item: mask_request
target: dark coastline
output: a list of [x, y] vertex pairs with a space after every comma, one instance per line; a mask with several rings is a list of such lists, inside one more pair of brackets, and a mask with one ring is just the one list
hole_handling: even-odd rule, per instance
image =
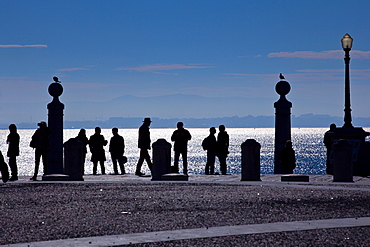
[[[152, 117], [153, 122], [151, 128], [173, 128], [177, 122], [181, 121], [185, 123], [187, 128], [208, 128], [212, 126], [217, 126], [222, 124], [230, 128], [273, 128], [274, 126], [275, 116], [253, 116], [249, 115], [244, 117], [232, 116], [234, 117], [206, 118], [173, 118], [167, 119], [155, 117]], [[138, 128], [142, 121], [142, 117], [112, 117], [107, 120], [72, 121], [66, 120], [64, 122], [64, 128], [68, 129], [91, 128], [98, 126], [102, 128], [110, 128], [114, 127], [123, 128]], [[292, 127], [297, 128], [328, 128], [331, 123], [335, 123], [340, 127], [343, 122], [343, 117], [339, 117], [324, 115], [305, 114], [298, 116], [292, 115]], [[353, 117], [353, 124], [356, 126], [364, 126], [362, 127], [370, 126], [370, 118]], [[37, 123], [30, 122], [26, 123], [16, 123], [19, 129], [31, 129], [36, 128]], [[0, 129], [7, 129], [9, 125], [4, 123], [0, 125]]]

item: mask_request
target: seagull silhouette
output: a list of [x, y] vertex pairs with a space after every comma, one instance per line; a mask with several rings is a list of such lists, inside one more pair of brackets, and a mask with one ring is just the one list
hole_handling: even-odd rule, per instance
[[281, 79], [285, 79], [285, 77], [281, 74], [283, 73], [280, 73], [279, 78]]
[[53, 79], [55, 82], [61, 83], [58, 78], [59, 77], [54, 76]]

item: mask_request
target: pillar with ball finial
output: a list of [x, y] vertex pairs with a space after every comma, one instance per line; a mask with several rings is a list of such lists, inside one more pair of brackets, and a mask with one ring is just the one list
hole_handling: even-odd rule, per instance
[[43, 180], [66, 180], [68, 176], [62, 174], [64, 173], [63, 165], [63, 126], [64, 104], [60, 102], [59, 97], [63, 94], [63, 88], [61, 83], [57, 77], [53, 77], [54, 82], [49, 85], [48, 90], [49, 94], [54, 98], [47, 106], [48, 112], [48, 126], [51, 132], [49, 139], [48, 159], [47, 166], [47, 174], [44, 173]]
[[286, 99], [286, 95], [289, 93], [291, 88], [289, 83], [286, 81], [284, 76], [280, 73], [279, 77], [280, 81], [276, 85], [275, 90], [280, 96], [279, 100], [274, 103], [275, 113], [275, 141], [274, 164], [274, 174], [283, 174], [284, 172], [279, 159], [279, 155], [281, 151], [284, 147], [287, 140], [291, 140], [291, 113], [292, 103]]

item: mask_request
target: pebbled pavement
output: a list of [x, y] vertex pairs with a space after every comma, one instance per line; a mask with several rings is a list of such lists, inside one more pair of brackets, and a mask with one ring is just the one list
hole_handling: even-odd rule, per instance
[[[354, 183], [333, 183], [329, 175], [318, 175], [310, 176], [310, 183], [292, 183], [280, 182], [280, 175], [261, 175], [262, 182], [241, 182], [239, 175], [219, 176], [208, 176], [202, 175], [190, 176], [189, 182], [159, 182], [131, 175], [117, 176], [107, 175], [103, 176], [85, 176], [85, 182], [32, 182], [23, 177], [19, 181], [0, 185], [0, 219], [0, 245], [86, 237], [140, 233], [152, 232], [187, 229], [300, 221], [366, 217], [370, 216], [370, 178], [354, 177]], [[292, 246], [324, 246], [341, 245], [368, 246], [369, 226], [268, 233], [181, 240], [140, 244], [136, 246], [211, 246], [244, 246], [248, 245], [273, 246], [281, 245]]]

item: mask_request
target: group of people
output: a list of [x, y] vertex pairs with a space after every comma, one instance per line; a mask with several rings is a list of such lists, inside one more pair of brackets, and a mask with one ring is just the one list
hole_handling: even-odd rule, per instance
[[[202, 147], [207, 153], [207, 161], [205, 167], [205, 174], [210, 175], [219, 174], [215, 172], [215, 162], [217, 156], [220, 164], [220, 171], [222, 175], [226, 175], [227, 171], [227, 167], [226, 160], [229, 153], [229, 136], [224, 125], [220, 125], [218, 134], [216, 139], [216, 128], [212, 126], [209, 130], [209, 134], [202, 142]], [[108, 145], [108, 142], [101, 133], [101, 128], [96, 126], [94, 134], [87, 138], [85, 129], [81, 129], [75, 138], [83, 143], [85, 161], [88, 146], [91, 153], [91, 160], [93, 163], [93, 175], [97, 174], [98, 163], [100, 164], [101, 174], [106, 174], [104, 162], [106, 161], [104, 146]], [[10, 175], [3, 156], [0, 151], [0, 168], [3, 180], [7, 180], [14, 181], [18, 180], [18, 171], [16, 157], [19, 156], [19, 143], [20, 139], [16, 125], [12, 124], [8, 126], [10, 132], [7, 138], [8, 148], [7, 156], [9, 159]], [[44, 174], [47, 173], [47, 158], [49, 143], [49, 137], [51, 133], [47, 126], [46, 122], [40, 122], [37, 129], [31, 138], [30, 147], [35, 148], [35, 166], [34, 175], [30, 178], [36, 182], [41, 158], [44, 165]], [[180, 155], [182, 156], [183, 170], [183, 174], [188, 175], [187, 149], [188, 143], [192, 137], [189, 131], [184, 128], [183, 122], [177, 122], [177, 128], [173, 133], [170, 140], [174, 142], [174, 164], [171, 168], [171, 172], [178, 173]], [[149, 152], [151, 148], [150, 130], [151, 118], [145, 118], [139, 130], [138, 141], [138, 147], [140, 150], [140, 156], [136, 168], [135, 175], [143, 176], [146, 175], [140, 171], [145, 160], [151, 172], [153, 166]], [[125, 150], [125, 143], [124, 139], [118, 132], [118, 128], [112, 128], [112, 136], [109, 143], [109, 149], [115, 175], [126, 173], [124, 164], [127, 162], [127, 158], [124, 154]], [[279, 157], [285, 173], [293, 173], [295, 166], [295, 155], [291, 141], [287, 141], [286, 146], [282, 151]]]
[[[95, 132], [88, 140], [85, 129], [81, 129], [76, 138], [78, 140], [84, 144], [84, 155], [83, 159], [85, 160], [86, 155], [87, 151], [87, 146], [88, 144], [91, 154], [91, 160], [93, 163], [93, 175], [97, 175], [97, 167], [99, 162], [102, 174], [106, 174], [105, 171], [105, 167], [104, 163], [106, 159], [104, 147], [108, 144], [108, 142], [101, 133], [101, 128], [96, 126]], [[118, 128], [113, 128], [112, 131], [113, 137], [111, 137], [109, 144], [109, 151], [111, 155], [111, 159], [113, 164], [114, 175], [119, 175], [118, 166], [119, 166], [122, 175], [126, 173], [124, 165], [127, 161], [127, 158], [124, 156], [125, 146], [124, 138], [118, 133]]]
[[217, 155], [220, 165], [220, 170], [222, 175], [226, 175], [227, 168], [226, 161], [227, 156], [229, 153], [228, 149], [229, 145], [229, 136], [225, 130], [226, 129], [224, 125], [219, 125], [219, 133], [216, 140], [215, 133], [216, 135], [216, 128], [212, 126], [209, 130], [210, 134], [202, 141], [202, 145], [203, 149], [207, 151], [207, 162], [205, 168], [205, 175], [215, 175], [215, 159]]
[[[227, 156], [229, 153], [228, 149], [229, 145], [229, 136], [224, 125], [219, 125], [219, 133], [217, 139], [215, 138], [216, 130], [215, 126], [210, 128], [210, 135], [203, 140], [202, 145], [203, 149], [207, 151], [207, 161], [205, 170], [205, 174], [209, 175], [213, 175], [215, 169], [214, 165], [216, 155], [219, 159], [220, 163], [220, 170], [223, 175], [226, 175], [227, 168], [226, 161]], [[192, 137], [189, 131], [184, 128], [183, 122], [177, 122], [177, 128], [171, 136], [171, 139], [174, 143], [174, 164], [171, 168], [171, 172], [179, 173], [179, 160], [181, 154], [183, 166], [183, 174], [188, 175], [187, 149], [188, 143]], [[139, 176], [146, 175], [140, 171], [144, 160], [146, 161], [150, 170], [152, 170], [152, 163], [148, 152], [151, 148], [151, 144], [149, 127], [152, 122], [150, 118], [145, 118], [142, 125], [139, 129], [138, 147], [140, 148], [140, 157], [137, 165], [135, 174]]]
[[[107, 145], [108, 143], [101, 134], [101, 130], [100, 127], [95, 127], [95, 133], [88, 139], [86, 136], [86, 129], [81, 129], [75, 138], [83, 143], [84, 151], [84, 159], [85, 161], [87, 150], [87, 145], [88, 145], [92, 154], [91, 159], [93, 163], [93, 174], [96, 175], [98, 162], [100, 163], [102, 174], [105, 174], [105, 170], [104, 161], [106, 160], [105, 151], [103, 147]], [[7, 156], [9, 157], [9, 165], [11, 172], [11, 176], [10, 176], [8, 167], [0, 150], [0, 171], [2, 175], [2, 180], [5, 182], [18, 180], [18, 170], [16, 158], [19, 154], [19, 147], [20, 137], [17, 131], [16, 125], [12, 124], [8, 126], [10, 132], [7, 138], [8, 148]], [[52, 133], [47, 126], [46, 122], [43, 121], [38, 124], [39, 128], [34, 133], [31, 138], [30, 147], [34, 148], [35, 152], [35, 166], [34, 173], [30, 180], [36, 181], [39, 169], [41, 158], [43, 163], [44, 174], [47, 174], [47, 169], [49, 141], [49, 137]], [[114, 170], [114, 174], [119, 174], [117, 164], [118, 163], [122, 174], [125, 174], [124, 162], [125, 164], [128, 160], [124, 155], [123, 157], [125, 146], [123, 137], [118, 134], [118, 128], [113, 128], [112, 131], [113, 136], [110, 140], [109, 151], [110, 152]]]
[[[214, 174], [215, 157], [218, 156], [220, 163], [220, 171], [224, 176], [226, 173], [226, 159], [228, 154], [229, 138], [224, 125], [220, 125], [217, 140], [215, 136], [216, 132], [216, 127], [210, 127], [210, 135], [204, 139], [202, 145], [203, 149], [207, 151], [207, 160], [205, 174], [210, 175]], [[108, 142], [101, 133], [101, 127], [95, 127], [95, 133], [88, 138], [85, 129], [81, 129], [75, 138], [83, 143], [84, 151], [84, 161], [88, 150], [88, 146], [91, 153], [91, 160], [93, 164], [93, 175], [97, 174], [98, 163], [101, 169], [101, 174], [106, 174], [104, 162], [106, 161], [104, 146], [108, 146]], [[47, 175], [47, 165], [49, 142], [49, 136], [52, 134], [45, 121], [38, 123], [38, 128], [34, 133], [31, 139], [30, 145], [35, 151], [35, 166], [34, 173], [30, 180], [36, 181], [38, 175], [41, 159], [44, 167], [43, 173]], [[7, 138], [8, 148], [7, 155], [9, 159], [9, 165], [11, 172], [11, 177], [7, 165], [0, 151], [0, 170], [2, 173], [3, 180], [7, 180], [14, 181], [18, 180], [18, 171], [16, 157], [19, 156], [19, 145], [20, 139], [15, 123], [8, 126], [10, 132]], [[177, 122], [177, 128], [172, 134], [171, 139], [174, 143], [174, 164], [171, 168], [171, 172], [179, 173], [179, 165], [180, 155], [182, 156], [183, 170], [183, 174], [188, 175], [187, 149], [188, 143], [192, 137], [189, 131], [184, 128], [183, 122]], [[151, 172], [153, 166], [149, 152], [151, 148], [150, 130], [151, 118], [145, 118], [139, 130], [138, 141], [138, 147], [140, 150], [140, 154], [136, 169], [135, 175], [141, 176], [145, 176], [141, 169], [145, 160]], [[109, 143], [109, 150], [115, 175], [126, 173], [124, 165], [127, 161], [127, 157], [124, 156], [125, 148], [125, 143], [124, 139], [118, 132], [118, 128], [112, 128], [112, 136]]]

